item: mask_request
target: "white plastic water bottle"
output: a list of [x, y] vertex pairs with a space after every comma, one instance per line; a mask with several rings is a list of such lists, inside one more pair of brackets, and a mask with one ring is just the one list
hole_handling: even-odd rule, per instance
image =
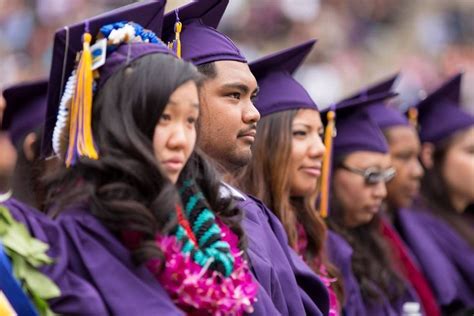
[[407, 302], [403, 304], [402, 311], [402, 316], [422, 316], [420, 303], [416, 302]]

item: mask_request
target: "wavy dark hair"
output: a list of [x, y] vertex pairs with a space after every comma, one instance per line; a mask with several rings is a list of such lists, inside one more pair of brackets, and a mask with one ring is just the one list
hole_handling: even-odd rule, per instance
[[250, 163], [242, 169], [240, 174], [236, 178], [237, 185], [244, 191], [255, 196], [264, 202], [275, 214], [282, 223], [288, 236], [289, 245], [298, 252], [298, 237], [297, 224], [300, 223], [304, 228], [308, 243], [305, 253], [301, 254], [310, 267], [318, 274], [320, 274], [319, 268], [312, 263], [319, 262], [324, 264], [328, 271], [330, 276], [338, 279], [332, 284], [340, 302], [344, 302], [344, 294], [341, 275], [337, 268], [333, 266], [327, 258], [325, 248], [325, 242], [327, 234], [326, 224], [319, 215], [316, 209], [316, 194], [302, 198], [291, 197], [290, 190], [289, 158], [291, 154], [292, 138], [292, 123], [299, 110], [289, 110], [275, 113], [262, 118], [257, 125], [257, 136], [252, 149], [253, 153]]
[[[362, 295], [367, 302], [379, 302], [382, 298], [379, 291], [392, 302], [394, 302], [401, 297], [406, 289], [406, 286], [402, 278], [396, 271], [393, 265], [393, 261], [388, 250], [388, 246], [380, 233], [380, 216], [376, 215], [369, 223], [353, 228], [347, 227], [344, 222], [344, 215], [345, 211], [335, 195], [332, 193], [330, 204], [331, 213], [327, 220], [329, 228], [343, 237], [353, 249], [352, 262], [352, 268], [361, 290]], [[341, 167], [346, 159], [348, 155], [342, 155], [334, 157], [334, 170]]]
[[[442, 171], [444, 167], [447, 153], [455, 140], [460, 137], [463, 137], [467, 131], [463, 130], [446, 138], [435, 144], [433, 155], [433, 168], [430, 169], [424, 168], [425, 172], [421, 182], [421, 187], [422, 203], [426, 205], [434, 214], [447, 222], [474, 248], [474, 232], [471, 225], [474, 220], [473, 212], [468, 209], [463, 213], [457, 212], [451, 200], [447, 197], [448, 187], [444, 179]], [[467, 218], [471, 217], [471, 223]]]
[[52, 215], [56, 215], [67, 206], [76, 203], [88, 203], [91, 214], [100, 220], [108, 229], [119, 237], [124, 230], [138, 231], [143, 238], [133, 253], [133, 258], [138, 265], [152, 258], [162, 258], [162, 252], [155, 246], [154, 237], [157, 232], [166, 233], [176, 226], [175, 205], [181, 201], [175, 187], [162, 170], [154, 155], [152, 141], [155, 127], [167, 104], [170, 96], [178, 87], [187, 82], [192, 81], [199, 85], [201, 81], [201, 76], [193, 65], [169, 55], [159, 54], [150, 54], [133, 61], [119, 70], [107, 80], [94, 98], [92, 127], [95, 142], [101, 157], [97, 160], [82, 158], [71, 168], [62, 167], [46, 179], [48, 189], [47, 200], [52, 209]]

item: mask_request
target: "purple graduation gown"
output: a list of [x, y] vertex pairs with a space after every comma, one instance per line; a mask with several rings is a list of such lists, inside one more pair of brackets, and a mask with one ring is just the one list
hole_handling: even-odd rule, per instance
[[47, 254], [54, 259], [54, 264], [41, 267], [39, 270], [53, 280], [60, 289], [61, 293], [60, 297], [48, 301], [50, 307], [55, 313], [63, 315], [108, 315], [104, 304], [99, 294], [94, 287], [85, 280], [74, 273], [68, 267], [68, 260], [71, 260], [71, 255], [68, 251], [64, 234], [55, 223], [44, 214], [12, 198], [0, 204], [8, 209], [14, 218], [25, 225], [33, 237], [46, 243], [50, 246]]
[[271, 299], [281, 315], [327, 315], [329, 310], [329, 297], [325, 286], [317, 276], [289, 246], [286, 234], [282, 225], [273, 213], [259, 200], [245, 195], [245, 200], [240, 200], [238, 205], [244, 212], [243, 226], [248, 240], [248, 255], [252, 270], [256, 278]]
[[341, 272], [344, 279], [343, 281], [346, 295], [346, 300], [343, 306], [344, 315], [351, 316], [398, 316], [402, 314], [402, 307], [405, 302], [419, 302], [419, 301], [414, 291], [407, 283], [405, 292], [397, 302], [391, 303], [387, 298], [383, 298], [382, 302], [375, 304], [371, 304], [363, 299], [357, 280], [352, 270], [352, 262], [351, 262], [353, 250], [347, 241], [333, 231], [328, 231], [327, 248], [330, 260]]
[[57, 222], [64, 232], [67, 240], [70, 257], [70, 268], [93, 285], [101, 296], [106, 306], [109, 315], [138, 315], [142, 316], [171, 315], [186, 315], [172, 301], [164, 289], [144, 265], [138, 266], [134, 265], [130, 253], [120, 241], [100, 223], [98, 219], [91, 215], [85, 206], [69, 207], [58, 216]]
[[401, 209], [397, 214], [396, 225], [401, 235], [416, 257], [436, 296], [437, 301], [443, 306], [447, 306], [453, 304], [462, 304], [464, 308], [470, 307], [474, 308], [474, 251], [464, 239], [446, 223], [439, 218], [425, 210], [411, 209]]

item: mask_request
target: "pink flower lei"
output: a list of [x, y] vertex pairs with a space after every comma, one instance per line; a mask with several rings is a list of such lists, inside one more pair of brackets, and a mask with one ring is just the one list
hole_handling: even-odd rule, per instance
[[221, 220], [215, 219], [222, 231], [222, 240], [228, 243], [232, 254], [235, 259], [233, 272], [226, 278], [218, 272], [209, 270], [211, 260], [203, 267], [193, 261], [189, 254], [183, 254], [180, 241], [174, 236], [156, 236], [157, 246], [163, 251], [165, 258], [164, 268], [160, 271], [161, 262], [157, 259], [150, 260], [147, 264], [148, 269], [152, 272], [160, 283], [166, 290], [174, 302], [189, 315], [240, 315], [253, 312], [253, 305], [257, 300], [257, 286], [250, 272], [248, 264], [243, 257], [243, 253], [238, 247], [238, 238]]

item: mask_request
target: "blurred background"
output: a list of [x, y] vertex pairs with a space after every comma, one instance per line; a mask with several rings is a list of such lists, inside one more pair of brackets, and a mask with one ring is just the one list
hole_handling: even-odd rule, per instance
[[[269, 53], [314, 38], [319, 39], [315, 48], [296, 76], [322, 108], [356, 91], [364, 86], [400, 71], [402, 75], [396, 88], [400, 93], [400, 106], [404, 108], [416, 102], [423, 95], [423, 91], [430, 91], [451, 75], [464, 69], [463, 104], [474, 114], [474, 89], [468, 87], [474, 87], [474, 0], [307, 0], [231, 0], [219, 29], [229, 35], [238, 45], [250, 61]], [[13, 83], [48, 76], [54, 31], [63, 26], [132, 2], [124, 0], [0, 0], [0, 90]], [[168, 0], [167, 10], [171, 10], [191, 0]]]

